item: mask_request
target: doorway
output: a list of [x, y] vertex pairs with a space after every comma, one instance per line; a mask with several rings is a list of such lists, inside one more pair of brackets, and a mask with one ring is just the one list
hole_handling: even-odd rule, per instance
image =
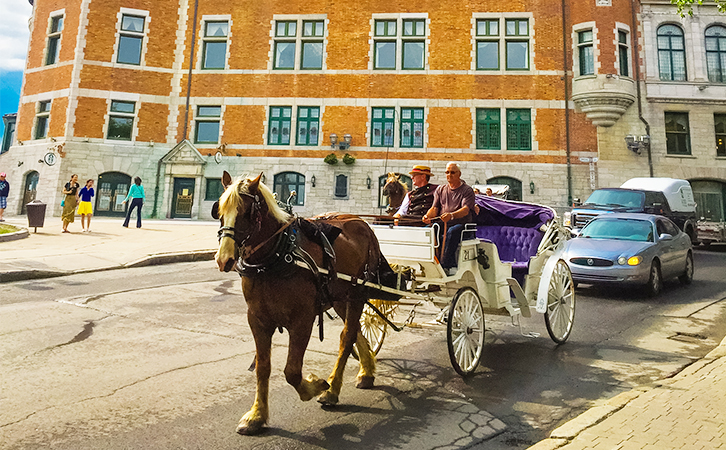
[[171, 217], [174, 218], [191, 218], [194, 195], [195, 183], [195, 178], [174, 178], [174, 184]]
[[96, 202], [94, 214], [100, 216], [125, 217], [127, 205], [123, 203], [129, 189], [131, 181], [131, 176], [118, 172], [108, 172], [100, 175], [97, 184]]
[[36, 171], [31, 171], [26, 175], [24, 187], [23, 199], [21, 209], [21, 216], [27, 213], [26, 205], [36, 199], [38, 180], [39, 182], [39, 173]]

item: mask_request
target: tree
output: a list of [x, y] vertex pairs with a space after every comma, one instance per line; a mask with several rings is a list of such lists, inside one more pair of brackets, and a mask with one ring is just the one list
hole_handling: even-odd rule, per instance
[[[704, 0], [670, 0], [672, 4], [677, 6], [678, 13], [682, 16], [689, 15], [693, 15], [693, 11], [692, 8], [694, 3], [700, 5], [704, 4]], [[726, 0], [707, 0], [706, 4], [713, 3], [718, 7], [719, 12], [726, 13]]]

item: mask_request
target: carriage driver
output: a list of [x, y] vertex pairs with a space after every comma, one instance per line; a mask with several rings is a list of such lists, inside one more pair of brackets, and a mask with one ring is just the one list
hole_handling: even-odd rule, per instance
[[[400, 207], [394, 215], [395, 219], [403, 217], [420, 220], [433, 204], [434, 198], [434, 192], [439, 185], [430, 184], [429, 182], [432, 175], [430, 167], [422, 165], [415, 165], [410, 173], [415, 189], [406, 194]], [[416, 222], [405, 224], [416, 226]]]
[[[446, 237], [441, 262], [441, 267], [448, 271], [456, 266], [456, 251], [460, 242], [464, 224], [472, 221], [475, 205], [475, 191], [461, 179], [461, 172], [457, 163], [449, 162], [446, 167], [447, 184], [440, 185], [435, 191], [433, 205], [422, 218], [424, 223], [429, 224], [434, 219], [438, 218], [447, 225]], [[439, 242], [442, 242], [443, 226], [440, 230]]]

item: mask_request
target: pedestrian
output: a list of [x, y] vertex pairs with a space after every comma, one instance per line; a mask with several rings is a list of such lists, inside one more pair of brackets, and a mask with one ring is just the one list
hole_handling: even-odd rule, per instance
[[65, 184], [64, 188], [62, 192], [65, 196], [62, 203], [63, 207], [62, 217], [63, 229], [62, 233], [70, 233], [68, 230], [68, 225], [74, 222], [74, 218], [78, 201], [78, 194], [79, 186], [77, 174], [73, 174], [69, 182]]
[[81, 217], [83, 232], [91, 232], [90, 225], [92, 214], [93, 216], [92, 198], [95, 194], [93, 187], [94, 181], [93, 179], [89, 179], [79, 193], [80, 201], [77, 212]]
[[0, 175], [0, 223], [5, 221], [3, 217], [5, 209], [7, 208], [7, 198], [9, 194], [9, 182], [6, 181], [6, 173], [2, 172]]
[[128, 208], [125, 220], [123, 224], [124, 227], [128, 227], [131, 214], [133, 209], [137, 207], [137, 228], [141, 228], [141, 210], [145, 198], [144, 187], [143, 189], [141, 177], [134, 177], [134, 183], [131, 187], [123, 203], [126, 203], [130, 198], [131, 200], [130, 206]]

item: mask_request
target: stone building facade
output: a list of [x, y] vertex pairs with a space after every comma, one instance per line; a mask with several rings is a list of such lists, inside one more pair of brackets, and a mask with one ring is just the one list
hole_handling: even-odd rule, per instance
[[[123, 215], [122, 199], [133, 177], [140, 176], [148, 192], [143, 214], [158, 217], [207, 219], [224, 169], [235, 175], [264, 173], [266, 183], [284, 198], [292, 188], [298, 193], [296, 212], [306, 216], [330, 210], [375, 214], [383, 210], [379, 184], [387, 172], [407, 173], [414, 164], [430, 164], [441, 183], [446, 162], [459, 161], [467, 183], [507, 183], [516, 198], [565, 208], [574, 197], [584, 197], [599, 184], [616, 184], [631, 176], [648, 176], [648, 160], [627, 149], [625, 134], [643, 134], [637, 106], [652, 100], [638, 102], [638, 40], [640, 4], [630, 0], [526, 0], [511, 2], [488, 0], [450, 0], [342, 2], [327, 0], [278, 0], [238, 2], [221, 0], [34, 0], [29, 47], [14, 144], [0, 158], [0, 166], [18, 188], [9, 199], [8, 213], [22, 213], [24, 201], [33, 196], [51, 205], [56, 216], [60, 211], [60, 187], [76, 172], [81, 180], [97, 179], [96, 215]], [[658, 123], [652, 120], [653, 159], [668, 159], [656, 152]], [[656, 175], [677, 175], [664, 165]]]

